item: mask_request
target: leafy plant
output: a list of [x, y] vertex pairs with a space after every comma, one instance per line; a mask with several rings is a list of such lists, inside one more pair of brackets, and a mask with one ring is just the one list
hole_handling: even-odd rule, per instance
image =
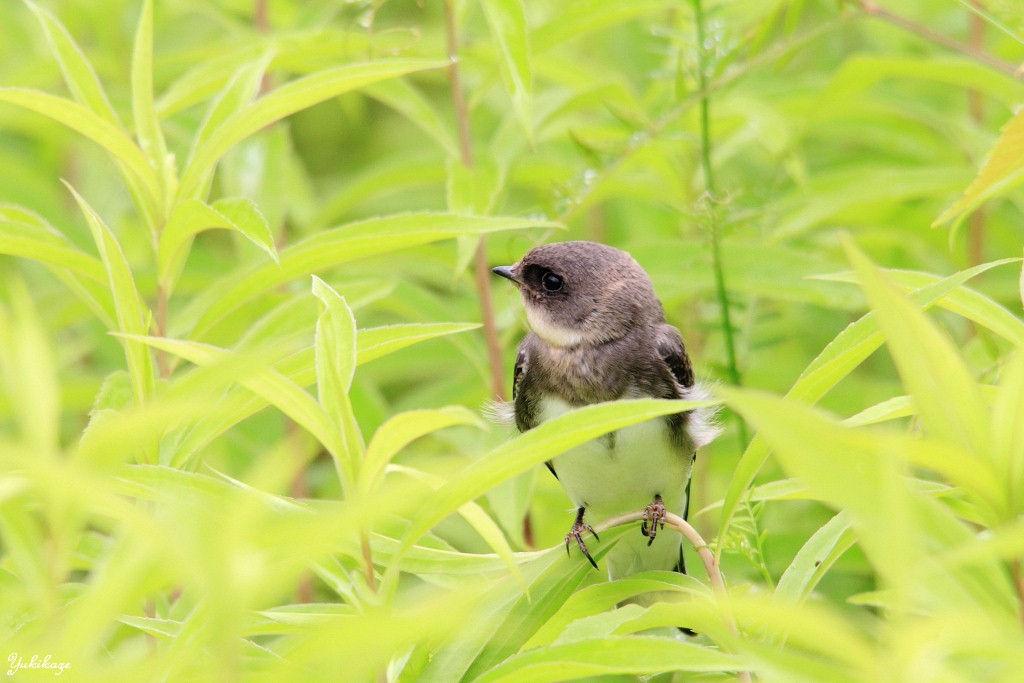
[[[1024, 663], [1024, 338], [1020, 174], [1021, 20], [1006, 3], [615, 2], [283, 2], [166, 4], [143, 0], [95, 2], [24, 2], [0, 29], [0, 502], [0, 629], [11, 676], [69, 676], [74, 680], [228, 680], [557, 681], [562, 680], [1015, 681]], [[539, 464], [575, 445], [630, 424], [694, 407], [681, 401], [631, 400], [582, 408], [518, 436], [489, 426], [476, 415], [485, 398], [503, 394], [521, 324], [513, 292], [488, 286], [488, 265], [513, 262], [534, 242], [595, 238], [631, 251], [651, 275], [667, 312], [728, 411], [727, 433], [697, 458], [690, 575], [654, 572], [608, 581], [562, 545], [568, 501]], [[632, 525], [607, 527], [591, 549], [598, 561]], [[649, 592], [659, 600], [647, 608], [628, 600]]]

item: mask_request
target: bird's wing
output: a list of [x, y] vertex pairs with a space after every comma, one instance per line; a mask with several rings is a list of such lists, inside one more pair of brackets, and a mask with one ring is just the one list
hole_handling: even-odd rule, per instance
[[515, 402], [527, 364], [527, 351], [521, 344], [517, 351], [517, 355], [515, 361], [513, 375], [512, 397]]
[[[659, 329], [656, 341], [656, 347], [659, 354], [666, 363], [676, 382], [682, 390], [680, 397], [695, 384], [695, 377], [691, 362], [687, 353], [680, 334], [677, 329], [667, 324], [662, 324]], [[686, 503], [682, 519], [687, 519], [688, 514], [690, 495], [690, 478], [686, 485]], [[680, 563], [681, 571], [686, 572], [680, 557]], [[695, 451], [691, 457], [695, 460], [696, 456]]]
[[[515, 410], [516, 424], [522, 433], [535, 426], [531, 408], [525, 401], [517, 399], [529, 366], [528, 337], [520, 343], [514, 366], [512, 396]], [[551, 460], [547, 460], [545, 464], [549, 470], [557, 479], [558, 477]]]
[[684, 389], [694, 385], [695, 379], [693, 368], [679, 332], [672, 325], [664, 324], [659, 327], [655, 343], [658, 353], [668, 366], [674, 378], [680, 387]]

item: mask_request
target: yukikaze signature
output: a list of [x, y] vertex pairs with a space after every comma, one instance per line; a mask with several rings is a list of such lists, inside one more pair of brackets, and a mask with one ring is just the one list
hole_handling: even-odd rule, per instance
[[71, 667], [70, 662], [58, 662], [53, 660], [52, 655], [48, 654], [42, 657], [37, 654], [33, 654], [30, 659], [26, 659], [15, 652], [9, 655], [7, 659], [9, 667], [6, 673], [8, 676], [12, 676], [24, 669], [31, 670], [53, 670], [54, 676], [60, 676], [65, 670]]

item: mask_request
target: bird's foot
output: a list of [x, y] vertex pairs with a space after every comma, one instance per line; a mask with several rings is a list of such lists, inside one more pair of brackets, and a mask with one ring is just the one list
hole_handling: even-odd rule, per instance
[[664, 529], [664, 520], [666, 516], [666, 509], [661, 496], [656, 494], [652, 503], [646, 506], [643, 515], [641, 528], [642, 534], [649, 538], [648, 547], [652, 544], [656, 536], [659, 526]]
[[565, 542], [567, 553], [569, 553], [569, 546], [570, 540], [575, 539], [576, 543], [583, 554], [594, 568], [598, 568], [597, 564], [590, 554], [582, 538], [583, 531], [589, 531], [598, 540], [600, 540], [597, 534], [592, 527], [587, 523], [583, 519], [585, 511], [585, 507], [578, 508], [576, 518], [569, 532], [565, 537]]

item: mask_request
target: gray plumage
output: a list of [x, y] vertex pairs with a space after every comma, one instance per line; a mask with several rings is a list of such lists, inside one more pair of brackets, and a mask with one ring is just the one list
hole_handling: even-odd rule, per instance
[[[624, 398], [706, 399], [706, 394], [697, 382], [679, 331], [667, 323], [646, 271], [627, 253], [605, 245], [579, 241], [542, 245], [531, 250], [514, 266], [494, 268], [494, 272], [513, 281], [520, 291], [531, 330], [518, 345], [513, 382], [513, 403], [495, 406], [492, 412], [524, 431], [571, 408]], [[586, 554], [580, 532], [590, 527], [582, 521], [586, 510], [594, 521], [664, 500], [664, 508], [685, 517], [688, 505], [688, 484], [695, 451], [719, 433], [710, 411], [695, 410], [631, 427], [568, 451], [547, 464], [563, 485], [578, 510], [577, 520], [566, 539], [575, 538]], [[646, 569], [682, 569], [679, 537], [647, 549], [655, 533], [641, 541], [622, 539], [607, 557], [611, 578]]]

